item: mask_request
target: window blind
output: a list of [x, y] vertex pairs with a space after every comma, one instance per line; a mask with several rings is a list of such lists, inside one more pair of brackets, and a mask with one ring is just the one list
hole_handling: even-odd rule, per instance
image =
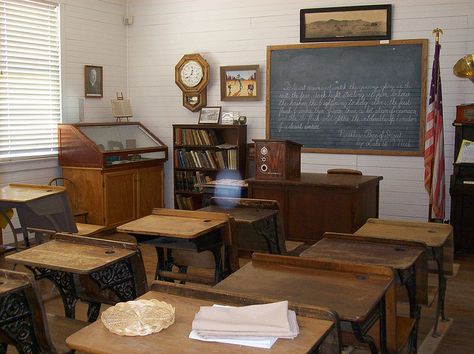
[[9, 159], [49, 155], [57, 153], [57, 125], [60, 121], [61, 113], [59, 11], [58, 5], [40, 1], [18, 0], [0, 0], [0, 53], [0, 159]]

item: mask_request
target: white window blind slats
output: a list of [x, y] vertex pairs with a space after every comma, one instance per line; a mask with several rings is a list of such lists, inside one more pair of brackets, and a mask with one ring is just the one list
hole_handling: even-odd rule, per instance
[[61, 111], [59, 16], [58, 6], [41, 0], [0, 0], [0, 159], [10, 159], [24, 157], [34, 157], [53, 154], [57, 153], [57, 124], [60, 123]]

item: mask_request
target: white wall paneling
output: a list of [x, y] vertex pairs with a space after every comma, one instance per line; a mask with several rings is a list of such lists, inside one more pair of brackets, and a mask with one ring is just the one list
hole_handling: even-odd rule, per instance
[[[150, 127], [171, 147], [172, 143], [172, 123], [197, 123], [198, 114], [189, 112], [181, 106], [181, 92], [174, 82], [174, 66], [184, 53], [200, 52], [211, 64], [211, 79], [208, 88], [208, 105], [221, 105], [224, 110], [235, 110], [248, 117], [248, 140], [265, 137], [265, 101], [251, 102], [221, 102], [219, 87], [219, 66], [230, 65], [260, 64], [262, 83], [261, 89], [264, 93], [266, 50], [267, 45], [299, 43], [299, 9], [306, 8], [360, 5], [357, 1], [325, 1], [244, 0], [240, 1], [188, 0], [128, 0], [128, 14], [134, 16], [135, 23], [128, 30], [129, 52], [129, 88], [137, 119]], [[407, 0], [391, 1], [393, 8], [392, 22], [394, 39], [429, 38], [429, 43], [427, 76], [429, 85], [434, 48], [432, 30], [436, 27], [442, 28], [441, 72], [443, 82], [446, 167], [447, 182], [452, 171], [454, 134], [452, 123], [454, 119], [456, 105], [472, 101], [474, 86], [467, 80], [459, 79], [452, 74], [452, 66], [463, 55], [474, 52], [474, 2], [470, 0], [422, 0], [414, 2]], [[369, 175], [382, 175], [385, 179], [381, 182], [380, 217], [426, 220], [428, 212], [428, 198], [423, 186], [423, 157], [416, 157], [328, 154], [302, 154], [302, 170], [308, 172], [324, 172], [329, 168], [342, 167], [359, 169]], [[166, 167], [166, 206], [172, 207], [172, 162], [167, 162]], [[369, 0], [363, 4], [377, 4], [381, 1]], [[449, 193], [447, 193], [447, 214], [449, 218]]]

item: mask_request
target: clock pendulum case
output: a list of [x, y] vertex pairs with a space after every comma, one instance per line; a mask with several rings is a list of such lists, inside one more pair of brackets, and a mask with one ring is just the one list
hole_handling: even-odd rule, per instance
[[183, 92], [183, 106], [188, 109], [194, 112], [199, 110], [207, 104], [207, 87], [209, 80], [209, 65], [205, 59], [199, 54], [185, 54], [180, 60], [175, 67], [175, 81], [178, 86]]

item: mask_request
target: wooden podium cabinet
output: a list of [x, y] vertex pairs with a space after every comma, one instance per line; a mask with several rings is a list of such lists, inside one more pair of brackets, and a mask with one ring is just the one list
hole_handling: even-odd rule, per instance
[[369, 176], [310, 173], [302, 173], [300, 178], [281, 180], [258, 180], [254, 178], [248, 179], [248, 192], [250, 198], [270, 199], [277, 200], [280, 204], [287, 239], [312, 243], [316, 242], [321, 239], [324, 232], [330, 232], [353, 233], [363, 225], [368, 218], [378, 218], [379, 198], [379, 182], [383, 178], [378, 176]]
[[59, 124], [59, 160], [62, 170], [62, 176], [72, 181], [74, 191], [68, 191], [71, 203], [81, 210], [88, 210], [88, 223], [103, 225], [110, 228], [149, 214], [154, 207], [163, 207], [163, 164], [167, 160], [168, 148], [162, 142], [143, 126], [139, 123], [128, 123], [75, 124]]

